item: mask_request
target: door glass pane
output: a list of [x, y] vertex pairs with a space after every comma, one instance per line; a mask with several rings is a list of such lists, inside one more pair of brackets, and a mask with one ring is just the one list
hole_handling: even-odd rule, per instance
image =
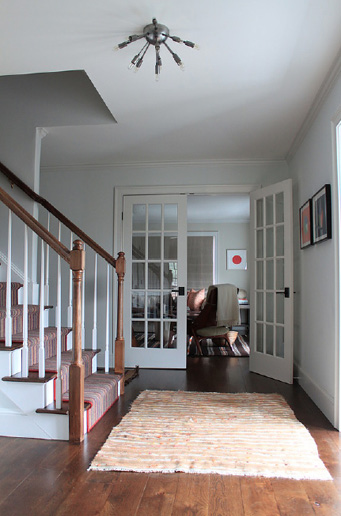
[[176, 235], [168, 235], [164, 237], [164, 259], [167, 260], [176, 260], [177, 258], [177, 248], [178, 240]]
[[276, 256], [284, 256], [284, 227], [285, 226], [281, 225], [276, 228]]
[[161, 300], [159, 292], [148, 292], [147, 303], [147, 317], [150, 319], [159, 319], [160, 317], [160, 304]]
[[145, 316], [145, 293], [143, 292], [132, 292], [132, 304], [131, 302], [132, 310], [132, 318], [144, 318]]
[[177, 262], [165, 262], [164, 265], [164, 288], [172, 288], [177, 287], [178, 283], [177, 280]]
[[166, 204], [164, 207], [164, 230], [167, 231], [172, 231], [177, 230], [178, 226], [178, 217], [177, 208], [178, 208], [176, 204]]
[[132, 240], [132, 259], [142, 260], [145, 259], [145, 235], [133, 235]]
[[266, 293], [266, 321], [269, 322], [274, 322], [274, 294], [272, 293]]
[[256, 317], [258, 321], [263, 321], [264, 314], [263, 303], [263, 292], [257, 292], [256, 295], [256, 307], [257, 305], [256, 312]]
[[256, 288], [258, 289], [262, 289], [264, 288], [263, 273], [263, 261], [258, 261], [257, 263], [256, 261], [257, 277], [257, 284]]
[[132, 347], [136, 347], [141, 348], [145, 347], [145, 325], [144, 321], [132, 321]]
[[263, 344], [263, 325], [261, 324], [257, 324], [256, 327], [256, 351], [263, 353], [264, 349]]
[[175, 294], [173, 298], [173, 296], [171, 292], [167, 293], [163, 293], [163, 317], [166, 319], [175, 319], [177, 316], [177, 297]]
[[148, 208], [148, 229], [151, 230], [161, 230], [161, 205], [157, 204], [150, 204]]
[[157, 321], [149, 321], [148, 324], [148, 332], [147, 347], [150, 348], [160, 348], [161, 346], [161, 323]]
[[266, 197], [266, 225], [271, 225], [274, 223], [273, 216], [273, 195]]
[[272, 260], [267, 260], [266, 263], [266, 289], [271, 290], [275, 289], [274, 288], [274, 261]]
[[277, 196], [275, 197], [276, 201], [276, 224], [284, 222], [284, 196], [283, 192], [281, 192], [275, 195]]
[[144, 289], [145, 287], [145, 264], [143, 263], [133, 263], [132, 266], [132, 289]]
[[161, 235], [157, 234], [150, 234], [148, 238], [148, 258], [151, 259], [161, 259]]
[[261, 229], [262, 230], [258, 230], [256, 234], [256, 258], [262, 258], [264, 257], [264, 253], [263, 234], [263, 230]]
[[177, 347], [176, 332], [176, 324], [175, 322], [165, 321], [163, 324], [163, 347], [169, 349], [174, 349]]
[[256, 203], [256, 227], [259, 228], [263, 226], [264, 224], [263, 205], [263, 199], [259, 199]]
[[150, 262], [152, 263], [148, 263], [148, 289], [157, 289], [161, 288], [161, 264], [156, 262]]
[[146, 205], [144, 204], [135, 204], [134, 203], [133, 208], [132, 227], [133, 231], [144, 230], [146, 229]]
[[276, 297], [276, 322], [279, 323], [284, 324], [284, 303], [285, 301], [284, 294], [277, 294]]
[[266, 253], [267, 257], [273, 257], [274, 255], [274, 231], [273, 227], [266, 229]]
[[274, 334], [273, 336], [274, 331], [274, 327], [270, 325], [266, 325], [266, 354], [271, 355], [275, 354], [274, 353]]
[[276, 329], [276, 356], [282, 358], [284, 358], [284, 327], [282, 326], [277, 326]]
[[279, 290], [283, 290], [284, 288], [284, 259], [279, 259], [277, 260], [276, 261], [276, 289]]

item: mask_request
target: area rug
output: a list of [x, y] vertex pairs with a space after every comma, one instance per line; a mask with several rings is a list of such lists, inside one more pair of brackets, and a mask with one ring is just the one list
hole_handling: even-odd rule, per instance
[[227, 343], [225, 339], [220, 338], [210, 339], [204, 339], [201, 341], [202, 355], [199, 354], [196, 346], [194, 338], [192, 338], [189, 344], [188, 349], [188, 356], [208, 356], [243, 357], [249, 357], [250, 353], [250, 350], [247, 336], [243, 336], [239, 334], [236, 340], [232, 345]]
[[229, 475], [275, 477], [302, 479], [330, 480], [331, 476], [319, 458], [316, 444], [306, 428], [298, 421], [282, 396], [275, 394], [259, 394], [239, 393], [235, 394], [186, 392], [180, 391], [143, 391], [133, 403], [130, 411], [122, 420], [119, 425], [113, 428], [106, 442], [95, 457], [89, 469], [144, 472], [180, 472]]

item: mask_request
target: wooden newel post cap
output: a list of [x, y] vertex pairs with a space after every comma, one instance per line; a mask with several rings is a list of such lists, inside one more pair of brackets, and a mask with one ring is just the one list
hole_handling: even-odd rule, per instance
[[119, 252], [118, 255], [118, 257], [116, 261], [116, 266], [115, 266], [117, 275], [118, 274], [122, 274], [124, 275], [126, 271], [126, 266], [125, 253], [123, 252]]
[[70, 259], [70, 267], [73, 271], [77, 271], [84, 270], [85, 268], [85, 252], [83, 246], [83, 242], [80, 240], [75, 240], [73, 243], [73, 248], [71, 252]]

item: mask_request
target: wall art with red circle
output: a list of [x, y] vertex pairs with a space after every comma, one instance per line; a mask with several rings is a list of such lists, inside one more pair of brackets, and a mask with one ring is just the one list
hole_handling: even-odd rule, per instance
[[227, 250], [226, 259], [227, 257], [227, 269], [232, 269], [247, 270], [247, 251], [245, 250]]

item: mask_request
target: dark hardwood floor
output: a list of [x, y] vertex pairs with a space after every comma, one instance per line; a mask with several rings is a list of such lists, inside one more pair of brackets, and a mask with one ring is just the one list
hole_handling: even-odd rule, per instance
[[[320, 515], [331, 516], [341, 515], [341, 440], [339, 435], [298, 385], [289, 386], [248, 372], [248, 358], [189, 358], [187, 371], [166, 370], [141, 370], [139, 376], [126, 387], [126, 393], [86, 438], [84, 443], [79, 446], [62, 442], [0, 437], [0, 516], [90, 515], [148, 516], [161, 515], [284, 516]], [[307, 426], [317, 443], [320, 455], [333, 477], [333, 482], [305, 481], [212, 475], [166, 474], [143, 474], [124, 472], [88, 472], [87, 468], [95, 454], [105, 440], [113, 425], [118, 423], [140, 391], [153, 388], [160, 389], [229, 392], [278, 392], [284, 396], [300, 421]]]

